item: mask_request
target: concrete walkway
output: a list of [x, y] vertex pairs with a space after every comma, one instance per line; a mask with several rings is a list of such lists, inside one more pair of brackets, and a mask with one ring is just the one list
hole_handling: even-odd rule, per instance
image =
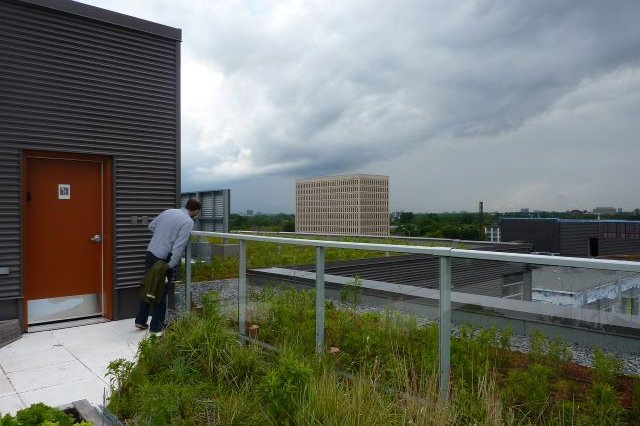
[[109, 378], [105, 377], [108, 363], [117, 358], [134, 359], [140, 339], [148, 335], [148, 331], [140, 331], [133, 326], [133, 319], [122, 320], [55, 330], [27, 333], [14, 342], [0, 349], [0, 413], [3, 415], [7, 413], [14, 414], [19, 410], [39, 401], [51, 406], [65, 405], [77, 400], [86, 399], [93, 405], [102, 404], [104, 395], [109, 391]]

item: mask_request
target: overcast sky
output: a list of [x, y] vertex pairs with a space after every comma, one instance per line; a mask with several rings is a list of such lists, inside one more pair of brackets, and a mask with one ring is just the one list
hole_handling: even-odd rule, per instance
[[486, 211], [530, 209], [563, 210], [612, 206], [627, 209], [640, 208], [640, 1], [552, 0], [457, 1], [445, 0], [288, 0], [82, 0], [82, 2], [182, 29], [182, 165], [183, 191], [231, 188], [232, 211], [294, 212], [295, 178], [346, 173], [384, 174], [390, 177], [390, 209], [421, 212], [477, 211], [478, 201], [484, 201]]

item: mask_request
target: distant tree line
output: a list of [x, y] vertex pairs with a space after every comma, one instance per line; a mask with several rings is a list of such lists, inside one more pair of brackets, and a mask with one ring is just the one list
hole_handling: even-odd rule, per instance
[[[575, 211], [571, 212], [536, 212], [527, 213], [523, 212], [485, 213], [481, 218], [480, 213], [424, 213], [402, 212], [396, 219], [390, 219], [391, 234], [405, 236], [473, 240], [484, 239], [484, 226], [497, 225], [501, 217], [544, 218], [581, 219], [597, 219], [598, 216], [592, 213]], [[273, 232], [295, 232], [295, 214], [280, 213], [278, 214], [260, 214], [248, 216], [236, 214], [230, 214], [230, 229]], [[629, 213], [611, 215], [600, 215], [600, 220], [640, 220], [640, 216]]]
[[[599, 217], [592, 213], [575, 211], [569, 212], [526, 212], [484, 213], [481, 217], [479, 213], [421, 213], [403, 212], [395, 219], [391, 220], [392, 235], [419, 236], [438, 238], [474, 240], [484, 239], [484, 227], [498, 224], [500, 218], [512, 217], [519, 218], [549, 218], [572, 219], [584, 219], [593, 220]], [[630, 213], [622, 213], [613, 215], [600, 215], [600, 220], [640, 220], [640, 216]]]
[[229, 218], [230, 226], [230, 230], [246, 230], [255, 231], [278, 232], [295, 232], [295, 214], [288, 214], [280, 213], [278, 214], [259, 214], [247, 216], [236, 214], [230, 214]]

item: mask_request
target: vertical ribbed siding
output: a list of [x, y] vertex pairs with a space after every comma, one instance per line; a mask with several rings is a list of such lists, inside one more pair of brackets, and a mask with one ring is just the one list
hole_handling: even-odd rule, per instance
[[199, 199], [201, 203], [201, 211], [194, 224], [194, 230], [200, 231], [217, 232], [229, 232], [230, 191], [231, 190], [225, 189], [197, 192], [181, 193], [180, 206], [184, 207], [187, 201], [191, 198]]
[[0, 297], [20, 297], [20, 158], [23, 149], [103, 154], [114, 158], [114, 188], [115, 278], [116, 288], [138, 285], [143, 269], [144, 252], [150, 236], [141, 220], [134, 224], [132, 217], [153, 217], [166, 208], [175, 206], [179, 176], [178, 93], [179, 41], [173, 39], [11, 0], [0, 0], [0, 94], [0, 183], [3, 189], [0, 195], [0, 265], [13, 268], [10, 276], [0, 276]]

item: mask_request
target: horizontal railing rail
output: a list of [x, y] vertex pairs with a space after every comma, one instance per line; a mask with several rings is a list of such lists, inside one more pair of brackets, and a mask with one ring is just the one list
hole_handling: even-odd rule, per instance
[[[316, 247], [316, 352], [324, 351], [324, 289], [325, 248], [331, 248], [418, 254], [436, 256], [440, 258], [439, 298], [439, 397], [442, 402], [447, 401], [449, 394], [451, 328], [451, 258], [458, 258], [564, 267], [620, 271], [640, 273], [640, 262], [629, 261], [570, 257], [462, 249], [451, 247], [439, 247], [352, 242], [266, 236], [242, 233], [230, 233], [199, 231], [192, 231], [193, 236], [220, 238], [224, 240], [239, 240], [238, 312], [239, 331], [242, 336], [246, 336], [247, 307], [246, 252], [246, 242], [250, 241]], [[191, 242], [188, 243], [186, 253], [185, 294], [186, 309], [190, 310], [191, 296]]]

